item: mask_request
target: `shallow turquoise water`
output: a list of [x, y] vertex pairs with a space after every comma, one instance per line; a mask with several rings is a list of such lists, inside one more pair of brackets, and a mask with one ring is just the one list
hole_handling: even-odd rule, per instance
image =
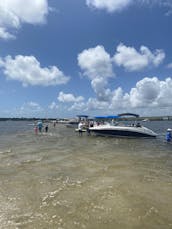
[[137, 228], [172, 228], [172, 144], [168, 144], [164, 142], [165, 129], [171, 126], [171, 122], [150, 122], [145, 124], [160, 134], [157, 139], [127, 139], [99, 137], [83, 135], [81, 138], [74, 130], [58, 124], [55, 128], [50, 124], [48, 134], [43, 133], [35, 136], [32, 126], [27, 122], [1, 122], [0, 126], [2, 130], [0, 136], [0, 228], [34, 228], [38, 229], [47, 228], [69, 229], [80, 228], [92, 229]]

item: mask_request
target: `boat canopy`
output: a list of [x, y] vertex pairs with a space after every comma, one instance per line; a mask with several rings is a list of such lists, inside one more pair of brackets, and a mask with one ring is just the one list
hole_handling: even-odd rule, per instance
[[98, 119], [106, 119], [108, 117], [106, 116], [96, 116], [93, 118]]
[[128, 113], [121, 113], [123, 114], [118, 114], [119, 117], [124, 116], [133, 116], [138, 118], [140, 116], [138, 114]]
[[115, 115], [110, 115], [112, 116], [107, 116], [108, 119], [115, 119], [120, 117], [118, 115], [114, 116]]
[[98, 119], [115, 119], [120, 117], [118, 116], [110, 115], [112, 116], [96, 116], [93, 118]]
[[77, 117], [82, 118], [88, 118], [90, 116], [86, 115], [77, 115]]

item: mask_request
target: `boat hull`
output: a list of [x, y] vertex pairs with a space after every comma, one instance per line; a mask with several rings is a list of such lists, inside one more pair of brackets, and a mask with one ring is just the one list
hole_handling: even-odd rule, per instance
[[127, 128], [115, 128], [94, 127], [96, 128], [92, 127], [94, 128], [90, 128], [90, 132], [95, 134], [98, 135], [105, 136], [122, 137], [131, 137], [148, 138], [154, 138], [158, 135], [152, 131], [146, 128], [132, 128], [132, 127], [127, 129]]

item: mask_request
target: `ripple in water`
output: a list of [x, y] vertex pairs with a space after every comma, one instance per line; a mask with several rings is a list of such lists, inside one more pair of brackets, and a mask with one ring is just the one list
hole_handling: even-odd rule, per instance
[[[80, 228], [93, 229], [136, 228], [172, 228], [172, 220], [171, 213], [172, 205], [171, 201], [172, 197], [172, 145], [168, 145], [164, 143], [163, 138], [151, 139], [119, 139], [90, 136], [83, 135], [81, 138], [73, 130], [60, 125], [55, 128], [50, 125], [48, 135], [44, 134], [36, 136], [30, 126], [27, 130], [21, 127], [22, 132], [13, 132], [7, 135], [5, 133], [0, 140], [0, 157], [1, 161], [0, 168], [0, 222], [1, 228], [34, 228], [38, 229], [47, 228], [69, 229]], [[161, 128], [160, 122], [156, 128]]]

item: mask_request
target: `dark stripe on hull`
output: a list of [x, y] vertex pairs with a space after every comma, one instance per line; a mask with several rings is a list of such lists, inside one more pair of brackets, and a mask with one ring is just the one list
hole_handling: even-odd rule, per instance
[[93, 131], [96, 135], [107, 136], [122, 137], [150, 137], [154, 138], [156, 136], [152, 136], [144, 133], [135, 132], [127, 131], [122, 131], [118, 130], [114, 131], [113, 129], [113, 131], [107, 130], [91, 130], [92, 133]]

